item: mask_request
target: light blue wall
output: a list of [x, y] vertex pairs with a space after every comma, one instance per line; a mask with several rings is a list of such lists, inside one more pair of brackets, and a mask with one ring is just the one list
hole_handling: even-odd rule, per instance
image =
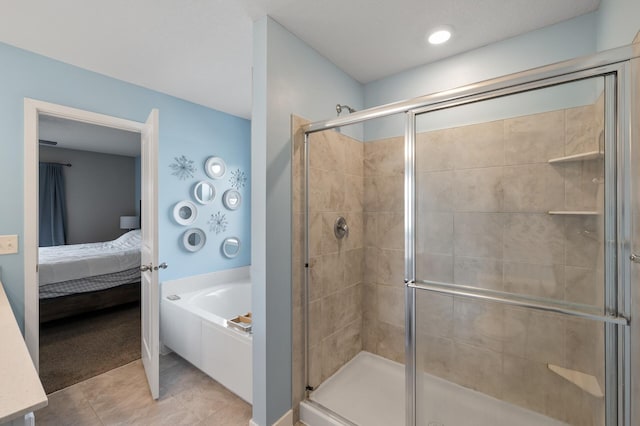
[[[268, 364], [275, 362], [267, 358], [267, 342], [268, 327], [275, 328], [275, 324], [271, 321], [267, 322], [266, 252], [267, 242], [266, 238], [267, 188], [267, 132], [268, 110], [267, 75], [267, 36], [268, 18], [253, 22], [253, 89], [251, 154], [252, 158], [252, 201], [253, 209], [251, 214], [252, 238], [252, 257], [251, 262], [253, 323], [252, 328], [253, 335], [252, 346], [253, 393], [252, 397], [253, 407], [253, 420], [259, 425], [267, 424], [267, 405], [274, 405], [268, 399]], [[282, 291], [283, 303], [291, 303], [290, 292], [284, 284]], [[281, 209], [281, 215], [288, 215], [290, 210], [285, 204]], [[280, 339], [290, 344], [285, 334], [280, 333]], [[282, 409], [278, 406], [269, 410]], [[285, 388], [285, 394], [291, 392]], [[290, 318], [286, 324], [290, 324]]]
[[634, 39], [640, 29], [640, 1], [636, 0], [602, 0], [597, 15], [597, 30], [598, 34], [597, 45], [599, 51], [630, 44]]
[[[496, 98], [486, 101], [458, 106], [449, 109], [445, 109], [418, 116], [416, 122], [416, 132], [422, 132], [487, 122], [550, 111], [575, 107], [594, 103], [604, 87], [604, 80], [601, 76], [592, 79], [569, 83], [560, 86], [550, 87], [528, 92], [523, 92], [500, 98]], [[392, 122], [388, 119], [384, 135], [373, 138], [396, 136], [403, 134], [402, 128], [394, 135], [388, 133], [394, 128], [389, 126]], [[375, 121], [364, 125], [366, 129], [376, 125]]]
[[[591, 13], [565, 22], [473, 50], [447, 59], [417, 67], [365, 85], [365, 107], [372, 107], [454, 88], [592, 53], [596, 50], [595, 14]], [[511, 109], [516, 116], [522, 112], [516, 107], [519, 101], [511, 104], [502, 102], [491, 108], [471, 108], [465, 113], [456, 112], [457, 117], [444, 117], [441, 126], [456, 125], [457, 121], [468, 124], [475, 121], [505, 118]], [[374, 140], [379, 138], [401, 135], [404, 130], [402, 117], [392, 117], [365, 124], [365, 140]], [[549, 107], [549, 102], [554, 97], [542, 96], [538, 98], [534, 96], [530, 100], [530, 114]], [[570, 92], [554, 99], [573, 99], [568, 104], [557, 106], [559, 108], [586, 103], [590, 101], [578, 92]], [[473, 115], [479, 112], [483, 115], [479, 117]]]
[[[315, 121], [335, 116], [335, 104], [344, 103], [361, 110], [363, 103], [362, 86], [270, 18], [263, 18], [254, 24], [254, 103], [252, 115], [253, 200], [252, 225], [254, 250], [252, 254], [253, 309], [254, 318], [253, 355], [254, 365], [253, 420], [260, 426], [271, 425], [291, 408], [292, 399], [291, 382], [292, 345], [291, 330], [291, 136], [290, 117], [292, 113]], [[355, 137], [362, 137], [362, 127], [350, 129]]]
[[[18, 234], [21, 245], [23, 238], [23, 100], [27, 97], [137, 121], [144, 122], [152, 108], [158, 108], [160, 112], [159, 145], [159, 259], [168, 263], [170, 267], [159, 276], [161, 280], [170, 279], [250, 264], [250, 192], [247, 186], [243, 191], [245, 203], [241, 212], [228, 215], [231, 228], [228, 233], [238, 235], [245, 244], [242, 254], [232, 261], [223, 260], [219, 252], [220, 237], [207, 232], [209, 240], [205, 249], [195, 254], [188, 254], [179, 247], [179, 238], [183, 229], [172, 223], [169, 214], [174, 202], [190, 198], [191, 185], [196, 179], [203, 178], [202, 164], [208, 155], [219, 155], [226, 159], [230, 168], [242, 168], [250, 176], [250, 122], [246, 120], [66, 64], [0, 43], [0, 145], [0, 198], [2, 205], [0, 212], [0, 234]], [[3, 282], [18, 323], [23, 327], [24, 303], [23, 250], [21, 246], [18, 254], [0, 256], [0, 267], [3, 272]], [[175, 157], [183, 154], [196, 161], [198, 169], [196, 177], [186, 182], [171, 176], [169, 166]], [[205, 227], [207, 217], [203, 213], [197, 224]], [[219, 199], [206, 212], [220, 208]], [[226, 181], [221, 188], [229, 185]]]
[[[185, 110], [182, 104], [160, 106], [160, 126], [169, 114], [179, 118], [175, 124], [180, 125], [170, 136], [170, 141], [165, 149], [161, 139], [168, 134], [160, 128], [161, 146], [159, 166], [160, 184], [159, 212], [160, 246], [160, 262], [166, 261], [170, 266], [160, 278], [167, 280], [231, 268], [249, 265], [251, 258], [251, 235], [250, 231], [251, 209], [250, 181], [251, 177], [250, 146], [250, 121], [201, 107]], [[247, 183], [240, 191], [242, 198], [241, 207], [235, 211], [226, 210], [222, 203], [222, 196], [225, 190], [230, 189], [231, 172], [239, 170], [246, 175]], [[173, 219], [173, 206], [183, 200], [189, 200], [195, 203], [198, 213], [195, 223], [186, 227], [177, 225]], [[185, 250], [181, 243], [183, 234], [187, 228], [197, 227], [205, 231], [207, 239], [205, 246], [198, 252], [192, 253]], [[196, 202], [192, 194], [194, 185], [201, 180], [213, 181], [217, 193], [213, 203], [206, 205], [201, 205]], [[171, 174], [170, 164], [175, 163], [175, 158], [183, 155], [193, 161], [196, 171], [192, 178], [181, 180]], [[221, 179], [212, 180], [205, 174], [204, 167], [205, 162], [209, 156], [217, 156], [223, 158], [227, 166], [226, 175]], [[224, 239], [231, 236], [239, 237], [241, 244], [241, 251], [238, 257], [231, 259], [224, 258], [221, 253], [221, 245]], [[228, 223], [227, 231], [217, 234], [211, 231], [208, 222], [216, 212], [224, 213]], [[183, 128], [181, 115], [186, 111], [190, 117], [189, 122]]]

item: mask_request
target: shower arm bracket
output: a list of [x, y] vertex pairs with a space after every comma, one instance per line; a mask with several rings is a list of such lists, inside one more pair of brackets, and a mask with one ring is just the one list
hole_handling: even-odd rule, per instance
[[336, 104], [336, 108], [337, 116], [341, 116], [340, 115], [343, 110], [343, 109], [348, 111], [351, 114], [357, 111], [353, 108], [347, 105]]

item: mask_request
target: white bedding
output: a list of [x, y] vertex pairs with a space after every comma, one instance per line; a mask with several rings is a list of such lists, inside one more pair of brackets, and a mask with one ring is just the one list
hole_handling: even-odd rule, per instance
[[105, 242], [46, 247], [39, 248], [39, 286], [43, 285], [84, 278], [97, 275], [102, 275], [126, 270], [140, 266], [141, 258], [141, 230], [133, 230], [112, 241]]

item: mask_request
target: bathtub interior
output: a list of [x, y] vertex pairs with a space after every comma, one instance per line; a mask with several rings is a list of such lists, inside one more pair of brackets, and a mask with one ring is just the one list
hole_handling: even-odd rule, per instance
[[230, 319], [242, 314], [251, 313], [251, 282], [243, 280], [235, 283], [216, 286], [214, 291], [208, 289], [194, 292], [182, 296], [187, 304], [189, 303], [196, 307], [204, 310], [224, 319]]
[[166, 350], [175, 352], [218, 382], [248, 402], [252, 404], [252, 341], [251, 334], [230, 328], [226, 325], [226, 320], [251, 311], [251, 286], [248, 274], [241, 274], [246, 271], [234, 274], [226, 273], [204, 279], [200, 276], [190, 279], [181, 279], [179, 283], [173, 282], [163, 283], [163, 287], [160, 308], [160, 331], [162, 343]]

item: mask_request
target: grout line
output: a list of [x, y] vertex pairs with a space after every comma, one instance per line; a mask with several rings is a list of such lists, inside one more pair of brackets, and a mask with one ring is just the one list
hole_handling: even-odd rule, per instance
[[97, 418], [101, 425], [105, 426], [105, 423], [99, 415], [93, 406], [90, 401], [83, 392], [83, 396], [94, 414], [96, 418]]

